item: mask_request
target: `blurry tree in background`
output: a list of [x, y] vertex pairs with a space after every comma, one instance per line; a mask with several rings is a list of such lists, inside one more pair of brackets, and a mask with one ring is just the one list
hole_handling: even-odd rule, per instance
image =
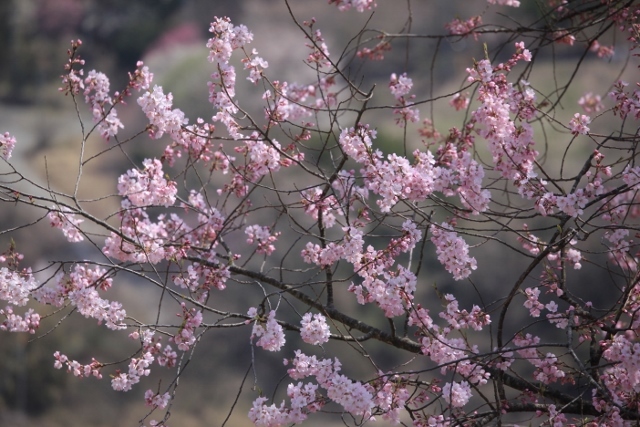
[[[0, 260], [0, 330], [33, 336], [32, 346], [53, 338], [59, 346], [49, 364], [78, 378], [93, 377], [145, 408], [136, 413], [138, 425], [163, 426], [181, 422], [174, 415], [187, 405], [203, 411], [206, 391], [186, 381], [189, 370], [226, 398], [225, 416], [202, 425], [238, 423], [246, 416], [257, 426], [293, 425], [318, 419], [352, 426], [376, 422], [420, 426], [543, 425], [637, 425], [640, 421], [640, 336], [639, 204], [640, 166], [636, 163], [640, 101], [637, 78], [640, 6], [629, 0], [536, 1], [496, 0], [467, 2], [466, 16], [447, 15], [454, 1], [437, 9], [442, 28], [421, 25], [416, 2], [350, 0], [269, 2], [296, 30], [305, 55], [286, 59], [295, 81], [271, 74], [269, 59], [257, 47], [285, 48], [275, 29], [264, 36], [227, 17], [212, 18], [206, 43], [211, 79], [204, 94], [213, 112], [195, 120], [173, 105], [173, 95], [154, 81], [153, 69], [138, 61], [120, 88], [90, 64], [101, 61], [103, 47], [124, 66], [158, 42], [161, 25], [187, 2], [84, 2], [38, 1], [39, 26], [54, 37], [70, 29], [89, 38], [71, 43], [60, 89], [79, 113], [74, 169], [64, 171], [68, 190], [57, 188], [44, 158], [44, 180], [19, 164], [20, 142], [9, 132], [0, 134], [0, 200], [5, 210], [20, 210], [0, 232], [5, 247]], [[76, 252], [48, 254], [46, 262], [24, 258], [24, 247], [41, 243], [18, 238], [26, 230], [38, 229], [51, 226]], [[5, 404], [44, 412], [57, 392], [44, 388], [28, 408], [29, 390], [10, 378], [0, 382]], [[126, 169], [106, 192], [86, 181], [89, 169], [119, 160]], [[108, 342], [89, 332], [79, 340], [64, 331], [70, 317], [109, 331]], [[328, 21], [346, 20], [339, 36], [331, 37], [309, 10], [329, 7]], [[136, 105], [147, 119], [139, 128], [125, 127], [120, 118], [127, 105]], [[447, 74], [465, 76], [457, 83], [440, 84], [436, 77]], [[111, 424], [130, 422], [123, 413], [107, 412]], [[219, 379], [242, 370], [232, 390]], [[385, 14], [392, 9], [402, 18], [399, 24]], [[143, 143], [152, 155], [138, 158]], [[74, 13], [59, 13], [66, 4]]]
[[91, 52], [85, 52], [86, 59], [99, 63], [117, 78], [116, 83], [126, 84], [126, 80], [120, 80], [120, 75], [125, 75], [145, 53], [148, 48], [165, 31], [182, 20], [196, 23], [201, 38], [205, 39], [210, 17], [220, 13], [236, 18], [240, 16], [244, 2], [240, 0], [139, 0], [135, 1], [115, 0], [41, 0], [26, 2], [14, 0], [4, 0], [0, 6], [0, 53], [3, 58], [10, 58], [0, 70], [0, 95], [4, 102], [31, 103], [37, 100], [36, 94], [42, 89], [42, 85], [59, 75], [59, 64], [56, 60], [61, 49], [67, 46], [71, 39], [80, 38], [93, 46]]

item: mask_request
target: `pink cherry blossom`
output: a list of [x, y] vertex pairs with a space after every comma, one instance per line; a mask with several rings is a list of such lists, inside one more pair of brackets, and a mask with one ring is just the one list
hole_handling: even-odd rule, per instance
[[363, 12], [366, 10], [370, 10], [376, 7], [374, 0], [329, 0], [329, 4], [335, 3], [340, 11], [346, 11], [352, 8], [356, 9], [359, 12]]
[[519, 7], [520, 5], [520, 1], [514, 0], [486, 0], [491, 4], [504, 5], [514, 7]]
[[161, 162], [157, 159], [145, 159], [143, 162], [144, 168], [142, 172], [136, 169], [132, 169], [118, 178], [118, 190], [120, 195], [127, 198], [135, 206], [141, 207], [154, 205], [169, 206], [174, 204], [177, 191], [174, 182], [168, 181], [164, 178]]
[[578, 103], [583, 109], [587, 113], [597, 113], [603, 110], [604, 106], [601, 101], [601, 97], [598, 95], [594, 95], [592, 92], [588, 92], [581, 97], [578, 101]]
[[482, 17], [478, 15], [479, 16], [474, 16], [466, 20], [461, 20], [460, 18], [456, 18], [450, 22], [446, 23], [445, 27], [449, 32], [450, 34], [455, 35], [467, 36], [472, 34], [477, 41], [478, 34], [473, 31], [477, 28], [482, 25]]
[[55, 228], [61, 229], [64, 235], [69, 242], [79, 242], [84, 240], [81, 230], [79, 226], [84, 220], [76, 215], [74, 215], [70, 209], [66, 207], [52, 207], [52, 210], [48, 214], [50, 225]]
[[589, 116], [578, 114], [580, 113], [575, 113], [569, 124], [569, 127], [572, 133], [575, 135], [581, 134], [586, 135], [590, 130], [587, 125], [591, 122], [591, 118]]
[[3, 133], [5, 134], [0, 134], [0, 156], [6, 160], [10, 159], [14, 148], [16, 143], [16, 138], [11, 135], [7, 132]]
[[330, 330], [325, 317], [321, 314], [316, 314], [306, 313], [303, 317], [301, 323], [301, 338], [307, 343], [314, 345], [319, 345], [328, 342], [330, 337]]
[[284, 331], [282, 327], [275, 318], [276, 311], [272, 310], [270, 311], [266, 319], [262, 319], [258, 316], [255, 308], [251, 308], [247, 314], [254, 318], [251, 338], [259, 338], [256, 345], [270, 351], [279, 351], [285, 343]]
[[438, 259], [448, 272], [452, 274], [455, 280], [461, 280], [466, 278], [478, 267], [475, 258], [469, 256], [469, 248], [466, 242], [460, 237], [457, 234], [450, 225], [446, 223], [442, 223], [439, 227], [433, 227], [431, 231], [432, 235], [431, 240], [435, 245]]
[[469, 384], [465, 381], [459, 383], [447, 383], [443, 386], [442, 391], [444, 399], [454, 407], [461, 407], [467, 404], [470, 399], [472, 395], [471, 390]]
[[13, 271], [3, 266], [0, 270], [0, 299], [4, 300], [13, 305], [18, 306], [23, 306], [28, 303], [31, 292], [35, 290], [39, 285], [32, 274], [30, 270], [25, 270], [21, 272]]

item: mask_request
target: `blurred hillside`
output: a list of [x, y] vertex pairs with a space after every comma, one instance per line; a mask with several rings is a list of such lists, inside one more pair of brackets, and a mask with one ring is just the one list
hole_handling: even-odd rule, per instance
[[[72, 101], [57, 92], [70, 39], [79, 38], [85, 42], [81, 52], [86, 61], [86, 69], [99, 69], [111, 77], [112, 91], [123, 87], [138, 60], [143, 59], [156, 75], [156, 82], [175, 94], [175, 105], [192, 117], [210, 118], [213, 110], [207, 100], [206, 84], [212, 72], [205, 47], [210, 22], [214, 16], [230, 16], [233, 22], [246, 24], [256, 35], [253, 45], [270, 64], [268, 74], [275, 79], [302, 81], [314, 75], [302, 63], [308, 52], [298, 30], [280, 0], [1, 0], [0, 9], [0, 73], [0, 132], [8, 131], [18, 137], [14, 163], [41, 184], [64, 190], [74, 184], [80, 129]], [[74, 427], [84, 425], [99, 427], [134, 426], [144, 414], [143, 391], [158, 384], [141, 384], [128, 394], [112, 392], [108, 380], [78, 379], [53, 369], [53, 352], [61, 347], [72, 357], [87, 363], [96, 353], [115, 361], [130, 350], [117, 347], [121, 337], [73, 315], [70, 323], [57, 328], [34, 344], [26, 342], [33, 337], [1, 334], [0, 343], [0, 391], [0, 426]], [[177, 408], [171, 419], [173, 425], [188, 427], [221, 425], [232, 405], [237, 389], [250, 363], [249, 329], [221, 334], [201, 344], [180, 386]], [[385, 62], [377, 63], [372, 73], [366, 75], [365, 86], [377, 81], [382, 92], [391, 73], [407, 71], [414, 77], [421, 100], [457, 91], [462, 84], [464, 69], [485, 55], [481, 44], [421, 39], [401, 42]], [[414, 2], [411, 21], [395, 0], [380, 0], [369, 27], [383, 26], [390, 31], [408, 31], [418, 34], [442, 34], [444, 22], [456, 16], [466, 17], [483, 11], [487, 2]], [[369, 17], [353, 14], [336, 19], [337, 11], [325, 1], [295, 0], [293, 12], [299, 20], [315, 17], [334, 55], [362, 28]], [[95, 249], [63, 243], [57, 230], [50, 234], [46, 221], [12, 235], [19, 242], [38, 242], [17, 248], [26, 255], [27, 264], [37, 265], [50, 257], [82, 259]], [[86, 167], [81, 195], [113, 195], [118, 175], [131, 167], [113, 152]], [[144, 318], [155, 295], [142, 293], [134, 280], [119, 284], [109, 298], [135, 301], [132, 311]], [[579, 54], [559, 48], [555, 57], [539, 62], [541, 81], [534, 84], [552, 84], [554, 75], [564, 78], [573, 72], [561, 62], [562, 53]], [[447, 106], [447, 99], [426, 106], [422, 116], [436, 118], [443, 132], [461, 120]], [[125, 135], [133, 135], [146, 124], [134, 100], [117, 110], [125, 125]], [[142, 136], [126, 154], [138, 161], [147, 156], [159, 156], [159, 146]], [[392, 123], [382, 123], [379, 127], [381, 149], [391, 152], [402, 134]], [[511, 276], [508, 268], [479, 270], [474, 280], [499, 286]], [[278, 380], [281, 356], [262, 357], [256, 370], [261, 376]], [[434, 271], [422, 279], [430, 291], [435, 282], [444, 291], [452, 282], [433, 261]], [[578, 73], [575, 81], [588, 85], [610, 71], [594, 61], [590, 72]], [[24, 222], [21, 212], [0, 212], [0, 223], [4, 230]], [[535, 8], [526, 4], [504, 20], [535, 19]], [[114, 212], [118, 207], [113, 198], [99, 201], [92, 207], [98, 213]], [[246, 398], [227, 425], [246, 425]], [[94, 137], [90, 142], [90, 154], [104, 150], [106, 142]], [[238, 89], [240, 100], [258, 90], [247, 84]], [[486, 251], [477, 255], [479, 266], [494, 253]], [[357, 77], [361, 71], [356, 60], [348, 70]], [[0, 249], [8, 246], [9, 238], [0, 235]], [[581, 94], [570, 93], [566, 101], [575, 102]], [[226, 297], [231, 307], [241, 293]], [[363, 120], [378, 123], [374, 111]], [[223, 363], [230, 357], [238, 362], [232, 367]], [[497, 39], [498, 35], [485, 37], [488, 44]], [[372, 353], [385, 354], [381, 348], [371, 348]], [[389, 365], [406, 362], [389, 358]], [[83, 111], [83, 120], [90, 124], [91, 118]]]

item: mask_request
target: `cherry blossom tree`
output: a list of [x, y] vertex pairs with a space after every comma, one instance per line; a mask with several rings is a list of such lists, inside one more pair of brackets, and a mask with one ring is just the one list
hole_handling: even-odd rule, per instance
[[[27, 176], [11, 160], [17, 140], [9, 132], [0, 135], [2, 209], [32, 209], [71, 245], [87, 245], [86, 260], [54, 260], [37, 271], [24, 264], [20, 241], [5, 246], [0, 270], [1, 330], [38, 336], [70, 314], [82, 316], [139, 345], [125, 360], [72, 360], [62, 348], [51, 357], [51, 366], [79, 377], [94, 377], [150, 407], [140, 425], [171, 426], [170, 412], [182, 374], [204, 340], [229, 327], [244, 335], [253, 361], [277, 351], [285, 379], [277, 384], [262, 384], [256, 374], [254, 389], [238, 392], [252, 403], [247, 416], [257, 427], [299, 424], [326, 411], [349, 425], [381, 423], [419, 426], [542, 425], [636, 425], [640, 420], [640, 276], [638, 257], [640, 167], [636, 162], [640, 93], [637, 81], [598, 79], [598, 87], [577, 87], [576, 72], [596, 61], [613, 70], [622, 62], [636, 68], [640, 6], [629, 0], [536, 1], [537, 14], [524, 23], [508, 15], [523, 3], [512, 0], [488, 0], [482, 15], [450, 17], [430, 34], [413, 33], [411, 25], [396, 33], [366, 24], [338, 47], [330, 46], [315, 19], [297, 15], [287, 0], [282, 3], [307, 47], [308, 55], [293, 62], [313, 78], [289, 82], [269, 73], [269, 62], [253, 46], [251, 29], [224, 17], [213, 17], [207, 44], [212, 75], [207, 89], [213, 117], [191, 119], [174, 106], [171, 91], [154, 83], [152, 71], [140, 61], [126, 87], [114, 92], [105, 73], [85, 70], [82, 42], [72, 41], [60, 89], [77, 109], [81, 126], [74, 191], [64, 193]], [[389, 61], [412, 40], [422, 38], [441, 42], [484, 45], [484, 57], [465, 57], [465, 78], [455, 91], [429, 89], [428, 69], [408, 68], [412, 55], [381, 83], [373, 72], [381, 61]], [[126, 157], [131, 144], [148, 145], [154, 156], [135, 163], [113, 183], [114, 194], [83, 198], [78, 195], [84, 169], [114, 150]], [[153, 316], [142, 320], [127, 314], [127, 301], [109, 300], [109, 289], [132, 277], [159, 293]], [[339, 19], [376, 13], [373, 0], [329, 0]], [[118, 112], [123, 103], [137, 103], [149, 123], [126, 138]], [[573, 71], [556, 74], [539, 64], [553, 64], [556, 48], [568, 56]], [[400, 129], [392, 148], [380, 142], [381, 119]], [[168, 371], [174, 379], [151, 390], [137, 383]], [[95, 213], [93, 202], [107, 198], [119, 202], [117, 211]], [[432, 110], [435, 104], [458, 122], [443, 129]], [[98, 155], [85, 154], [94, 133], [105, 139]], [[397, 356], [394, 367], [375, 358], [372, 347]], [[223, 293], [241, 295], [241, 309], [224, 305]], [[239, 86], [253, 87], [255, 96], [244, 99], [235, 92]], [[93, 116], [93, 124], [82, 120], [85, 109]], [[518, 267], [517, 273], [505, 272], [508, 262]]]

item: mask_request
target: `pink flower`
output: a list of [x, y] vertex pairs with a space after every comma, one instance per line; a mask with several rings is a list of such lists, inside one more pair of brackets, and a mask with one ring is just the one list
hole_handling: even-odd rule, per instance
[[14, 148], [16, 143], [16, 139], [7, 132], [3, 133], [5, 134], [0, 134], [0, 156], [7, 160], [11, 157]]
[[442, 388], [443, 398], [453, 407], [461, 407], [467, 404], [470, 399], [472, 395], [470, 386], [468, 382], [463, 381], [460, 383], [455, 382], [451, 383], [447, 382]]
[[469, 104], [468, 94], [456, 93], [453, 97], [449, 102], [449, 106], [450, 105], [455, 108], [456, 112], [457, 111], [463, 110], [467, 108]]
[[113, 136], [117, 135], [118, 129], [124, 127], [116, 114], [115, 105], [118, 101], [111, 98], [109, 94], [110, 88], [110, 83], [108, 77], [103, 73], [92, 70], [88, 74], [85, 80], [84, 90], [85, 102], [91, 106], [94, 120], [103, 138], [108, 139]]
[[257, 253], [262, 253], [268, 255], [272, 254], [276, 249], [273, 245], [280, 233], [278, 232], [272, 235], [268, 227], [265, 227], [257, 225], [251, 225], [246, 227], [245, 232], [247, 236], [247, 243], [251, 244], [255, 242], [258, 244]]
[[0, 270], [0, 299], [4, 300], [13, 305], [18, 306], [23, 306], [27, 304], [30, 296], [30, 293], [36, 289], [39, 285], [29, 269], [21, 273], [2, 267]]
[[582, 115], [578, 113], [575, 113], [569, 124], [569, 128], [574, 135], [582, 134], [585, 135], [589, 132], [589, 128], [587, 125], [591, 122], [591, 118], [586, 115]]
[[146, 159], [143, 161], [144, 169], [141, 173], [138, 169], [132, 169], [118, 178], [118, 190], [120, 195], [129, 199], [134, 206], [142, 207], [155, 205], [159, 205], [167, 207], [173, 205], [175, 201], [177, 191], [175, 183], [164, 178], [161, 162], [157, 159]]
[[519, 7], [520, 5], [520, 1], [514, 0], [487, 0], [489, 4], [506, 5], [504, 6]]
[[157, 139], [167, 133], [177, 139], [183, 125], [186, 125], [188, 121], [181, 110], [172, 108], [173, 97], [171, 93], [164, 95], [162, 87], [156, 85], [151, 92], [146, 92], [138, 98], [137, 102], [149, 120], [149, 123], [153, 126], [149, 129], [149, 133], [152, 138]]
[[52, 227], [61, 229], [64, 235], [69, 242], [79, 242], [85, 239], [84, 238], [79, 227], [79, 226], [84, 220], [71, 213], [71, 209], [64, 207], [52, 207], [52, 209], [57, 209], [49, 211], [48, 216], [49, 220]]
[[450, 225], [446, 223], [442, 223], [439, 227], [437, 226], [432, 227], [432, 236], [431, 240], [435, 245], [438, 259], [448, 272], [452, 274], [455, 280], [461, 280], [466, 278], [472, 273], [470, 272], [478, 267], [475, 258], [469, 256], [469, 248], [466, 242], [461, 238], [457, 234]]
[[404, 73], [398, 77], [395, 73], [391, 74], [389, 86], [391, 92], [397, 100], [405, 96], [411, 91], [413, 84], [412, 79], [408, 77], [406, 73]]
[[346, 11], [354, 7], [358, 12], [363, 12], [366, 10], [370, 10], [376, 7], [374, 0], [329, 0], [329, 4], [335, 3], [340, 11]]
[[615, 51], [613, 46], [604, 46], [600, 44], [596, 39], [590, 44], [589, 50], [596, 53], [599, 58], [610, 58], [614, 56]]
[[586, 113], [590, 113], [599, 112], [603, 110], [604, 106], [601, 101], [601, 97], [599, 95], [595, 95], [591, 92], [588, 92], [579, 99], [578, 103], [583, 109]]
[[33, 309], [28, 309], [26, 313], [22, 316], [14, 313], [12, 306], [7, 306], [3, 309], [0, 309], [0, 316], [5, 316], [6, 318], [0, 325], [0, 330], [11, 332], [27, 332], [34, 335], [40, 324], [40, 315], [36, 313]]
[[167, 406], [171, 398], [170, 394], [167, 392], [161, 395], [162, 394], [155, 393], [151, 390], [147, 390], [145, 393], [145, 399], [147, 406], [163, 408]]
[[282, 327], [275, 318], [275, 311], [271, 310], [268, 316], [266, 322], [257, 316], [257, 310], [252, 306], [247, 313], [250, 316], [255, 318], [251, 336], [252, 340], [255, 337], [259, 337], [256, 345], [270, 351], [279, 351], [285, 343], [284, 331]]
[[325, 317], [321, 314], [314, 314], [312, 319], [312, 313], [307, 313], [302, 317], [301, 328], [301, 336], [304, 342], [314, 345], [319, 345], [328, 342], [330, 337], [330, 330]]
[[397, 102], [396, 104], [397, 108], [394, 109], [394, 114], [400, 116], [395, 123], [402, 126], [409, 122], [415, 122], [419, 121], [419, 111], [415, 108], [409, 106], [409, 100], [414, 98], [414, 96], [408, 96], [413, 84], [412, 80], [404, 73], [398, 77], [394, 72], [390, 78], [389, 87]]
[[460, 35], [465, 36], [471, 34], [475, 37], [473, 38], [477, 40], [478, 34], [473, 32], [478, 26], [482, 25], [482, 16], [474, 16], [464, 21], [458, 18], [457, 18], [450, 22], [445, 24], [445, 28], [453, 35]]
[[575, 40], [575, 35], [571, 34], [566, 30], [556, 30], [552, 35], [553, 40], [557, 43], [562, 44], [566, 44], [571, 46], [574, 44]]

